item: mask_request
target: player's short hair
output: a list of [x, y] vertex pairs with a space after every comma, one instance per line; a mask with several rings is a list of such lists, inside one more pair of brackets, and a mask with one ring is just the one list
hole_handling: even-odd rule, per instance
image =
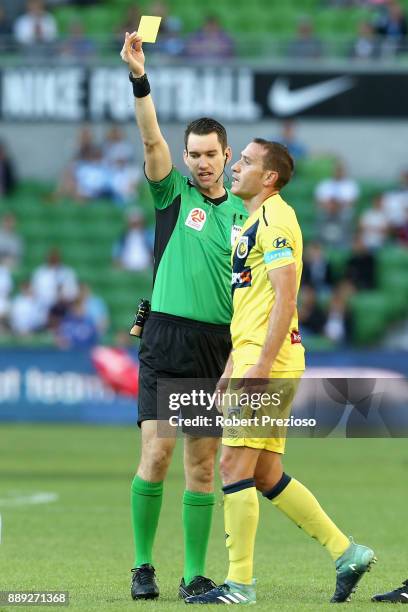
[[278, 178], [275, 184], [275, 187], [280, 190], [290, 181], [294, 171], [294, 161], [286, 147], [280, 143], [266, 140], [261, 138], [255, 138], [253, 142], [262, 146], [265, 151], [263, 158], [263, 166], [265, 170], [271, 170], [278, 173]]
[[217, 121], [213, 119], [205, 117], [203, 117], [193, 121], [186, 127], [184, 135], [184, 144], [187, 151], [187, 146], [188, 138], [191, 133], [198, 135], [207, 135], [212, 133], [216, 133], [219, 142], [221, 145], [223, 153], [228, 146], [227, 139], [227, 135], [225, 127]]

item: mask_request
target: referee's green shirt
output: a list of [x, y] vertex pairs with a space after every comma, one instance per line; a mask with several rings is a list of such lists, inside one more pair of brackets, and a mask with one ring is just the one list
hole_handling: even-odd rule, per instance
[[242, 201], [228, 190], [224, 196], [216, 199], [211, 199], [201, 194], [188, 178], [183, 176], [173, 167], [169, 175], [159, 182], [149, 181], [156, 210], [156, 227], [154, 253], [154, 281], [151, 310], [205, 322], [219, 324], [229, 324], [232, 317], [231, 278], [231, 253], [232, 247], [248, 215]]

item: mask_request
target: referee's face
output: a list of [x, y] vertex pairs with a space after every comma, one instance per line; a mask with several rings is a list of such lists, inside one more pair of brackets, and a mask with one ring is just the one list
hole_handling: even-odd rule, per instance
[[198, 135], [190, 132], [187, 143], [187, 148], [184, 152], [184, 160], [192, 175], [194, 181], [201, 191], [210, 193], [215, 189], [223, 186], [223, 171], [226, 163], [229, 161], [231, 154], [229, 146], [224, 152], [218, 138], [217, 134], [215, 132], [205, 135]]
[[249, 199], [257, 195], [263, 190], [265, 178], [267, 174], [263, 166], [263, 159], [264, 151], [260, 144], [252, 142], [241, 152], [241, 157], [232, 167], [232, 181], [231, 192], [243, 199]]

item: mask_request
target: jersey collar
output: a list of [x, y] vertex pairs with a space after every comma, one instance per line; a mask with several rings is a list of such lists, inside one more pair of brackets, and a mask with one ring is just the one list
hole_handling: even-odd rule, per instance
[[196, 189], [198, 193], [202, 196], [205, 202], [212, 204], [216, 206], [223, 203], [224, 202], [228, 199], [228, 193], [226, 188], [224, 187], [225, 191], [225, 194], [217, 198], [211, 198], [201, 193], [197, 187], [191, 180], [192, 179], [187, 178], [187, 184], [191, 187]]
[[262, 206], [273, 206], [277, 205], [284, 204], [284, 201], [281, 196], [279, 192], [269, 197], [263, 202]]

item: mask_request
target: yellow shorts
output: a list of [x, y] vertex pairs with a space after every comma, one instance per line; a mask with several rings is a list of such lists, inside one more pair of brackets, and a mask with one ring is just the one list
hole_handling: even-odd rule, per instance
[[249, 396], [238, 390], [239, 380], [253, 364], [239, 363], [234, 363], [233, 371], [223, 405], [223, 414], [225, 421], [222, 444], [228, 446], [247, 447], [284, 454], [285, 447], [287, 426], [284, 420], [289, 418], [292, 404], [301, 378], [304, 372], [303, 370], [283, 372], [277, 371], [272, 371], [267, 385], [260, 387], [258, 393], [254, 390]]

